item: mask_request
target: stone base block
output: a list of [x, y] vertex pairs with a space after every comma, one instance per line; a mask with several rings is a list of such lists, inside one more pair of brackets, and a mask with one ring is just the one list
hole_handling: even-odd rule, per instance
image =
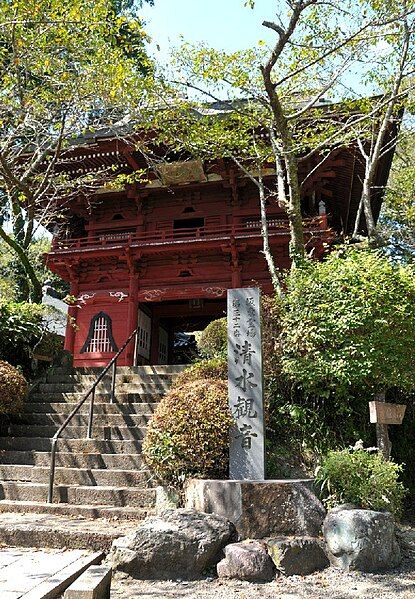
[[324, 507], [313, 492], [313, 483], [312, 479], [251, 481], [239, 480], [210, 480], [188, 479], [185, 488], [185, 506], [202, 512], [215, 514], [225, 517], [235, 525], [240, 539], [258, 539], [280, 535], [287, 536], [320, 536], [325, 513]]

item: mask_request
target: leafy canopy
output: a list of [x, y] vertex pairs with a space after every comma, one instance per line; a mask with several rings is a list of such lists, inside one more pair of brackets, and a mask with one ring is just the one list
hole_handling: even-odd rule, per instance
[[283, 371], [307, 393], [323, 397], [335, 392], [337, 396], [347, 396], [357, 387], [364, 389], [368, 395], [392, 387], [408, 391], [415, 390], [415, 356], [413, 350], [413, 341], [415, 337], [415, 282], [413, 267], [395, 266], [377, 251], [348, 249], [330, 255], [324, 262], [307, 264], [289, 274], [287, 280], [287, 293], [283, 301], [285, 305], [282, 314]]
[[53, 226], [63, 218], [62, 202], [79, 193], [91, 193], [106, 173], [70, 174], [62, 170], [62, 152], [72, 144], [77, 136], [100, 129], [115, 130], [121, 119], [132, 112], [143, 98], [146, 78], [143, 73], [151, 72], [151, 66], [144, 52], [144, 33], [142, 24], [133, 11], [110, 0], [14, 0], [0, 4], [0, 237], [14, 252], [32, 286], [32, 299], [40, 301], [41, 285], [27, 251], [34, 238], [38, 221], [46, 227]]

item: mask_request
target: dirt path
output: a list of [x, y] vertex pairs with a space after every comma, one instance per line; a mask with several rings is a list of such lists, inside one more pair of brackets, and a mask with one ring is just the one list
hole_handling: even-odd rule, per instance
[[360, 597], [367, 599], [387, 599], [391, 598], [408, 599], [415, 599], [415, 559], [404, 559], [399, 568], [384, 574], [375, 574], [347, 573], [331, 568], [306, 577], [279, 577], [273, 583], [258, 584], [236, 581], [226, 581], [209, 578], [192, 582], [178, 581], [137, 581], [118, 573], [113, 581], [111, 599], [180, 599], [273, 599], [280, 598], [293, 599], [297, 598], [318, 599], [350, 599]]

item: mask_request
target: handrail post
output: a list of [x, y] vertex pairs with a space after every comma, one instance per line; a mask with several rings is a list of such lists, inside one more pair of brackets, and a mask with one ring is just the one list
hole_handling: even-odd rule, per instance
[[57, 439], [54, 437], [51, 444], [51, 460], [49, 478], [49, 482], [47, 502], [52, 504], [53, 500], [53, 495], [54, 483], [55, 473], [56, 451]]
[[92, 439], [92, 434], [93, 416], [94, 410], [95, 390], [95, 386], [92, 391], [91, 396], [89, 411], [89, 415], [87, 433], [87, 439]]
[[115, 360], [113, 364], [112, 376], [111, 389], [110, 403], [114, 403], [115, 401], [115, 392], [116, 374], [117, 364], [117, 360]]

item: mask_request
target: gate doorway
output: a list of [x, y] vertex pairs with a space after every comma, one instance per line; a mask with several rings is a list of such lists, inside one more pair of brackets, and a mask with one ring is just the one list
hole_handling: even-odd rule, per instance
[[136, 348], [135, 364], [150, 364], [154, 365], [169, 364], [186, 364], [197, 358], [197, 350], [196, 339], [198, 332], [202, 331], [212, 320], [226, 316], [226, 300], [222, 299], [207, 300], [199, 299], [190, 299], [188, 300], [175, 300], [160, 302], [147, 302], [140, 305], [138, 323], [138, 334]]

